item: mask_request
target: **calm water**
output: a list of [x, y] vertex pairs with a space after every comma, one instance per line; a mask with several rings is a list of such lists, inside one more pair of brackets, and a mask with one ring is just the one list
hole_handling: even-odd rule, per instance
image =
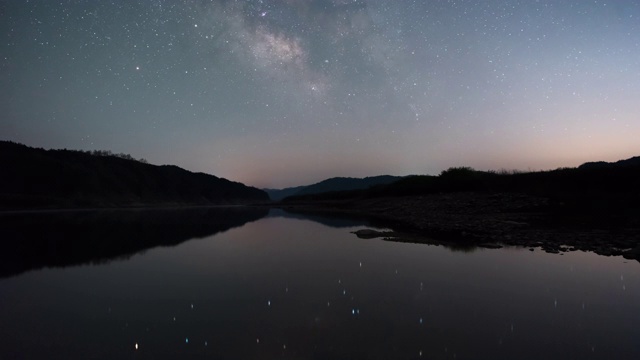
[[[0, 279], [0, 359], [10, 359], [390, 359], [640, 359], [640, 262], [579, 252], [556, 255], [524, 249], [453, 251], [443, 247], [359, 239], [348, 232], [364, 227], [358, 220], [292, 217], [278, 211], [256, 210], [252, 212], [219, 210], [183, 212], [128, 212], [99, 215], [95, 213], [65, 213], [63, 221], [44, 213], [27, 220], [20, 216], [4, 217], [3, 273]], [[30, 246], [6, 245], [19, 240]], [[32, 247], [47, 248], [38, 253]]]

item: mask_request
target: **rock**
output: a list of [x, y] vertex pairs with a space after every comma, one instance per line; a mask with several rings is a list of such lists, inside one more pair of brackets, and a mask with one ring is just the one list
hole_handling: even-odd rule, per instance
[[626, 251], [622, 253], [622, 256], [627, 259], [634, 259], [640, 261], [640, 246], [637, 246], [636, 248]]
[[478, 247], [492, 249], [498, 249], [503, 247], [503, 246], [499, 244], [488, 243], [485, 243], [477, 245]]
[[356, 235], [358, 238], [367, 239], [382, 237], [386, 237], [391, 236], [395, 234], [394, 232], [383, 232], [371, 229], [363, 229], [352, 232], [352, 233]]
[[502, 221], [502, 223], [510, 225], [519, 226], [528, 226], [529, 224], [525, 222], [521, 222], [509, 220], [506, 220]]

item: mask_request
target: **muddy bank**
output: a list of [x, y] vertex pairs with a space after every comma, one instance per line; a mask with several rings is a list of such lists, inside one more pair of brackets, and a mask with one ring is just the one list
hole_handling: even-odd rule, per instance
[[410, 197], [400, 197], [289, 204], [285, 208], [296, 210], [325, 210], [367, 214], [389, 220], [398, 225], [398, 233], [420, 235], [411, 237], [412, 243], [421, 237], [453, 243], [486, 247], [497, 247], [502, 245], [541, 248], [550, 253], [561, 253], [567, 251], [590, 251], [607, 256], [622, 256], [640, 261], [640, 226], [632, 217], [618, 218], [595, 213], [587, 213], [563, 208], [563, 204], [556, 204], [548, 198], [509, 193], [450, 193]]

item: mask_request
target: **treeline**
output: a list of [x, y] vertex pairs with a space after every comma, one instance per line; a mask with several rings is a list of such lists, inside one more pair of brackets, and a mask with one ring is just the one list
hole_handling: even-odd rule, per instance
[[[127, 160], [137, 161], [148, 165], [148, 161], [144, 158], [137, 159], [132, 156], [128, 154], [122, 153], [112, 153], [111, 151], [107, 150], [94, 150], [90, 151], [85, 151], [83, 152], [94, 156], [111, 156]], [[84, 151], [79, 151], [82, 152]]]
[[[148, 164], [148, 162], [145, 158], [141, 158], [137, 159], [129, 154], [123, 153], [115, 153], [109, 150], [81, 150], [69, 149], [63, 148], [65, 149], [53, 150], [54, 151], [65, 151], [75, 153], [80, 153], [95, 156], [111, 157], [115, 157], [127, 160], [136, 161], [141, 163]], [[23, 146], [22, 144], [11, 141], [1, 141], [8, 145], [19, 146]], [[46, 151], [45, 149], [33, 147], [33, 149], [39, 150]]]
[[[80, 153], [95, 156], [111, 157], [115, 157], [127, 160], [136, 161], [141, 163], [148, 164], [148, 161], [144, 158], [137, 159], [129, 154], [123, 153], [114, 153], [109, 150], [71, 150], [66, 148], [58, 151], [64, 151]], [[21, 145], [12, 141], [7, 141], [7, 143], [11, 143], [17, 145]], [[45, 149], [39, 148], [34, 148], [39, 150], [43, 150]]]

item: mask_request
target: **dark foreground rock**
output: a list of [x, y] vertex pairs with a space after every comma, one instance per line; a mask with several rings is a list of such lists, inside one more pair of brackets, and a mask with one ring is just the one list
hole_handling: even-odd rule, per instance
[[369, 239], [383, 237], [393, 237], [398, 233], [387, 231], [379, 231], [371, 229], [363, 229], [352, 232], [354, 234], [359, 238], [365, 239]]
[[640, 246], [638, 246], [633, 249], [628, 250], [623, 252], [622, 255], [624, 257], [628, 259], [634, 259], [640, 261]]

